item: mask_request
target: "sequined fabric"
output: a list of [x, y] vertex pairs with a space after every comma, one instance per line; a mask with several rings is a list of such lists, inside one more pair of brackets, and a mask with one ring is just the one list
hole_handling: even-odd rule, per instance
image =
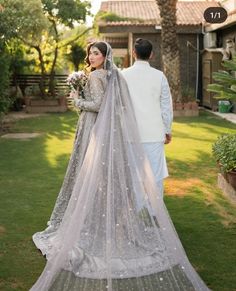
[[96, 70], [91, 73], [87, 84], [84, 89], [85, 100], [83, 100], [83, 106], [81, 106], [82, 111], [78, 122], [77, 127], [73, 149], [69, 162], [63, 183], [58, 196], [47, 227], [44, 231], [38, 232], [33, 235], [33, 240], [38, 249], [40, 249], [44, 256], [46, 255], [51, 247], [48, 239], [53, 236], [55, 232], [58, 228], [61, 222], [69, 202], [78, 172], [81, 167], [88, 145], [90, 138], [91, 131], [97, 118], [97, 113], [101, 105], [107, 83], [107, 72], [102, 69], [100, 70]]

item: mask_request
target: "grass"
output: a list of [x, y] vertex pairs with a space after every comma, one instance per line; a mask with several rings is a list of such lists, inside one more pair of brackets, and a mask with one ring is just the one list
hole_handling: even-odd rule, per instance
[[[0, 290], [8, 291], [15, 290], [28, 290], [40, 274], [46, 262], [31, 241], [32, 234], [45, 228], [47, 220], [50, 216], [57, 195], [63, 179], [72, 147], [77, 117], [73, 112], [65, 114], [52, 114], [38, 118], [28, 119], [19, 121], [11, 128], [11, 132], [41, 132], [42, 136], [28, 140], [13, 140], [0, 138], [0, 281]], [[236, 290], [236, 207], [228, 202], [217, 187], [217, 168], [211, 154], [211, 146], [219, 134], [227, 132], [236, 132], [236, 126], [209, 113], [202, 112], [200, 117], [184, 118], [179, 118], [174, 122], [173, 131], [173, 141], [166, 148], [170, 177], [165, 182], [166, 195], [165, 200], [168, 209], [188, 256], [193, 265], [210, 288], [215, 291], [229, 291]]]

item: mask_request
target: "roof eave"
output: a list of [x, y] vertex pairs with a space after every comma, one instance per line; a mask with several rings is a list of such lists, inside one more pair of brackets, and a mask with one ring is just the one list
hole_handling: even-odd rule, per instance
[[[122, 32], [126, 32], [139, 33], [137, 32], [144, 33], [156, 33], [161, 32], [160, 25], [161, 24], [155, 23], [129, 23], [131, 24], [123, 23], [112, 22], [101, 25], [98, 25], [100, 34], [101, 33], [110, 33], [118, 31]], [[200, 23], [196, 24], [178, 24], [177, 27], [177, 33], [195, 33], [197, 34], [202, 33], [202, 25], [203, 24]]]
[[210, 32], [220, 29], [226, 28], [232, 26], [236, 24], [236, 11], [233, 12], [235, 13], [231, 13], [227, 16], [229, 17], [222, 23], [218, 23], [212, 24], [206, 23], [204, 26], [205, 33], [206, 32]]

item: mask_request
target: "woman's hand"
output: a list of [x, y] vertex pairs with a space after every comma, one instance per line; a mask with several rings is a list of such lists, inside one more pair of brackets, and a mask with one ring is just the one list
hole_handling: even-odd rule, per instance
[[69, 108], [73, 108], [75, 105], [75, 100], [78, 99], [79, 93], [78, 91], [74, 90], [73, 89], [70, 93], [69, 97], [67, 97], [67, 105]]

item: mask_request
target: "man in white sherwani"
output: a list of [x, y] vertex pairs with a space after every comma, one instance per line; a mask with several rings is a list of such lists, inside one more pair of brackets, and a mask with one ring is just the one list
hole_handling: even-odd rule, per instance
[[135, 41], [133, 54], [135, 59], [133, 66], [123, 70], [122, 73], [127, 82], [133, 104], [142, 144], [150, 161], [157, 185], [162, 196], [163, 196], [163, 179], [168, 176], [168, 172], [165, 155], [164, 144], [168, 144], [171, 140], [171, 127], [173, 116], [172, 99], [167, 79], [162, 72], [150, 66], [148, 61], [152, 56], [152, 44], [148, 40], [139, 38]]

